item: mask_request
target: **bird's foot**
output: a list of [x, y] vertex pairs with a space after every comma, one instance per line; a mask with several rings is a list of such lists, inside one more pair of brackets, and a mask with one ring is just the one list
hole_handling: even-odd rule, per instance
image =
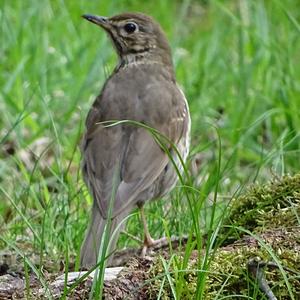
[[165, 237], [155, 240], [150, 237], [150, 238], [144, 240], [144, 244], [141, 253], [141, 257], [144, 258], [145, 258], [146, 255], [149, 248], [157, 247], [158, 248], [162, 247], [168, 244], [168, 240], [167, 237]]

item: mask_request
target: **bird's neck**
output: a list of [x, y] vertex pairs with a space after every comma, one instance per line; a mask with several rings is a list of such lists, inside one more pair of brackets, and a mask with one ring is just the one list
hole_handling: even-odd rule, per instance
[[129, 67], [133, 66], [149, 64], [158, 64], [162, 66], [167, 72], [169, 72], [172, 77], [174, 77], [174, 72], [172, 60], [170, 55], [159, 55], [161, 54], [156, 52], [158, 51], [149, 50], [147, 51], [124, 54], [123, 55], [119, 57], [119, 64], [116, 69], [119, 69], [125, 67]]

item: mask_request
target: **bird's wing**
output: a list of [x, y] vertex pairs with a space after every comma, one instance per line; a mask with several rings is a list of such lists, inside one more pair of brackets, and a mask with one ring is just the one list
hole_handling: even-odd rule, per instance
[[[94, 198], [98, 200], [98, 205], [103, 215], [106, 216], [110, 202], [114, 198], [113, 215], [117, 215], [121, 211], [129, 205], [135, 204], [140, 200], [147, 200], [145, 199], [137, 199], [137, 196], [151, 186], [165, 168], [169, 160], [167, 155], [154, 139], [151, 133], [141, 127], [132, 128], [132, 125], [125, 125], [123, 124], [108, 128], [98, 125], [87, 134], [84, 152], [85, 159], [83, 168], [86, 180], [92, 191]], [[154, 87], [147, 91], [147, 95], [144, 95], [143, 101], [151, 105], [148, 119], [146, 123], [153, 127], [169, 138], [175, 145], [181, 137], [185, 129], [187, 121], [183, 114], [186, 108], [180, 92], [176, 92], [163, 91]], [[164, 109], [159, 105], [164, 100]], [[126, 126], [131, 128], [126, 135]], [[115, 196], [112, 197], [112, 192], [115, 188]], [[176, 99], [173, 97], [181, 97]]]
[[119, 171], [121, 162], [121, 154], [123, 150], [124, 152], [122, 143], [123, 139], [121, 126], [118, 126], [107, 128], [100, 124], [96, 124], [89, 128], [85, 136], [82, 144], [83, 160], [82, 170], [84, 179], [92, 194], [95, 202], [96, 202], [103, 217], [106, 218], [108, 212], [109, 202], [112, 197], [112, 192], [120, 183]]

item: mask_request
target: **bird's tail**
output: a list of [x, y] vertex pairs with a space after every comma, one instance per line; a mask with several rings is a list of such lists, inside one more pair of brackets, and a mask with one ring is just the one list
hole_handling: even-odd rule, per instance
[[[81, 248], [81, 267], [90, 268], [96, 265], [99, 252], [100, 245], [104, 240], [104, 234], [108, 234], [109, 241], [109, 249], [107, 249], [106, 253], [109, 253], [115, 250], [118, 239], [120, 232], [125, 226], [125, 222], [121, 223], [131, 212], [132, 208], [125, 209], [111, 220], [109, 232], [105, 232], [105, 226], [108, 224], [107, 219], [104, 219], [101, 214], [95, 200], [92, 208], [92, 214], [90, 224], [88, 229], [86, 233], [86, 236]], [[106, 263], [108, 265], [112, 263], [113, 255], [111, 255]]]

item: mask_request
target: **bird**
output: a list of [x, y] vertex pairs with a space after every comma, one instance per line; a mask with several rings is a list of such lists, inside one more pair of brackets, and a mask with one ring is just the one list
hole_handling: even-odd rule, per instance
[[[100, 246], [108, 220], [110, 225], [108, 235], [112, 238], [109, 245], [109, 252], [114, 253], [120, 232], [124, 226], [125, 220], [135, 208], [139, 208], [144, 232], [144, 242], [141, 255], [145, 255], [150, 247], [158, 242], [151, 237], [147, 224], [145, 213], [143, 208], [145, 203], [165, 196], [175, 185], [178, 179], [175, 165], [182, 171], [182, 162], [186, 161], [190, 146], [190, 134], [191, 122], [188, 103], [182, 91], [177, 84], [172, 60], [171, 49], [165, 34], [158, 22], [150, 16], [137, 12], [127, 12], [109, 17], [85, 14], [83, 18], [97, 25], [107, 33], [118, 55], [118, 62], [112, 73], [107, 79], [87, 115], [84, 134], [81, 145], [83, 178], [93, 198], [90, 223], [85, 238], [81, 247], [80, 267], [89, 268], [96, 265]], [[165, 149], [160, 141], [150, 132], [149, 128], [153, 129], [167, 140]], [[113, 260], [112, 254], [109, 259], [111, 264]], [[113, 120], [114, 125], [106, 125]]]

